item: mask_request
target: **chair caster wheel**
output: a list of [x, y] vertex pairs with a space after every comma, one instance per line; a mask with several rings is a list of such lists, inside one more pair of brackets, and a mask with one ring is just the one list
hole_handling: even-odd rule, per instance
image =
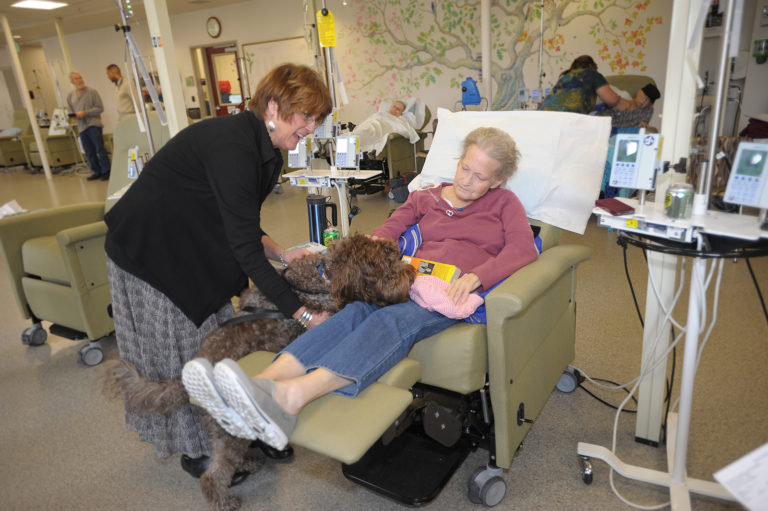
[[103, 352], [100, 347], [96, 347], [89, 344], [85, 346], [79, 350], [79, 359], [86, 365], [90, 367], [95, 366], [99, 364], [103, 361], [104, 357]]
[[572, 393], [578, 387], [580, 383], [579, 378], [575, 371], [576, 370], [569, 365], [563, 372], [560, 377], [556, 385], [557, 390], [564, 393]]
[[479, 467], [471, 474], [468, 484], [468, 497], [471, 502], [478, 504], [483, 504], [488, 507], [492, 507], [500, 503], [503, 499], [505, 495], [507, 487], [505, 482], [501, 476], [502, 472], [501, 468]]
[[581, 470], [583, 482], [587, 485], [590, 485], [593, 481], [593, 468], [589, 457], [583, 456], [579, 457], [581, 464], [582, 470]]
[[47, 333], [40, 323], [36, 323], [24, 330], [21, 336], [22, 343], [25, 345], [34, 346], [38, 346], [44, 344], [47, 338]]

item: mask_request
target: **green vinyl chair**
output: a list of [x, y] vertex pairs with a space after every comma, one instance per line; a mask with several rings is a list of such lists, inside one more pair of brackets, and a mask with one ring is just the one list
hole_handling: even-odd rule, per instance
[[[114, 196], [134, 179], [128, 170], [128, 151], [138, 146], [141, 155], [148, 150], [146, 135], [139, 131], [136, 116], [131, 114], [119, 122], [114, 132], [114, 154], [107, 201], [78, 204], [38, 211], [0, 219], [0, 251], [19, 310], [23, 317], [32, 321], [32, 325], [23, 331], [21, 338], [24, 344], [34, 346], [44, 344], [48, 335], [41, 322], [50, 322], [49, 332], [74, 340], [89, 340], [79, 351], [79, 359], [88, 366], [98, 365], [103, 359], [100, 340], [114, 331], [110, 308], [111, 300], [108, 283], [104, 245], [107, 228], [103, 220], [105, 212], [117, 200]], [[155, 148], [159, 148], [169, 139], [168, 128], [160, 125], [156, 112], [150, 112], [150, 120]]]
[[[509, 277], [486, 296], [487, 324], [460, 323], [415, 344], [407, 357], [353, 399], [331, 393], [312, 402], [302, 410], [289, 442], [339, 460], [345, 477], [376, 492], [411, 506], [423, 505], [433, 499], [470, 452], [481, 445], [489, 450], [488, 465], [476, 468], [467, 486], [471, 501], [493, 506], [503, 498], [507, 487], [500, 473], [511, 465], [515, 452], [561, 378], [575, 378], [566, 369], [575, 356], [576, 266], [590, 258], [593, 250], [583, 245], [559, 245], [561, 230], [532, 220], [538, 226], [543, 250], [538, 259]], [[256, 375], [272, 361], [274, 353], [254, 352], [238, 361], [249, 375]]]

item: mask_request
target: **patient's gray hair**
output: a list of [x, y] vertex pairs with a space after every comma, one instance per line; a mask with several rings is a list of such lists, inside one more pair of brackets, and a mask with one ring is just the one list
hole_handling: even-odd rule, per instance
[[498, 178], [505, 181], [511, 177], [517, 169], [520, 155], [515, 142], [509, 134], [497, 128], [487, 127], [481, 127], [470, 132], [464, 139], [462, 152], [460, 159], [464, 158], [470, 147], [475, 145], [500, 164], [497, 174]]

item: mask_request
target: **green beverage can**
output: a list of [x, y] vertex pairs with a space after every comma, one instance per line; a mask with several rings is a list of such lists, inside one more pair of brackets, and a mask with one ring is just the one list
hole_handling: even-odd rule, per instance
[[339, 232], [337, 228], [331, 227], [324, 230], [323, 235], [323, 245], [327, 247], [331, 245], [334, 242], [339, 239]]
[[674, 184], [669, 186], [665, 199], [665, 207], [668, 217], [676, 219], [686, 219], [691, 217], [692, 213], [692, 208], [694, 193], [693, 186], [687, 183]]

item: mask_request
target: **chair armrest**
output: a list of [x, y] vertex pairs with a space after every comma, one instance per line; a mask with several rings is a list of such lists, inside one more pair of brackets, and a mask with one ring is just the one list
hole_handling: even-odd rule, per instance
[[92, 223], [103, 219], [104, 213], [104, 203], [87, 203], [31, 212], [6, 218], [0, 220], [0, 252], [5, 263], [11, 285], [21, 312], [26, 319], [30, 315], [21, 285], [21, 279], [24, 273], [21, 249], [24, 242], [29, 239], [44, 236], [51, 236], [64, 229], [78, 225]]
[[103, 220], [91, 223], [77, 226], [57, 232], [57, 240], [63, 256], [65, 264], [70, 273], [70, 284], [81, 296], [91, 289], [107, 284], [106, 255], [104, 247], [107, 227]]
[[496, 317], [511, 318], [522, 312], [540, 295], [572, 267], [591, 258], [593, 252], [591, 248], [582, 245], [570, 244], [554, 246], [540, 254], [537, 260], [520, 269], [503, 282], [486, 297], [486, 302], [488, 309], [488, 314]]
[[104, 221], [98, 221], [92, 223], [77, 226], [62, 230], [57, 233], [57, 237], [60, 247], [65, 248], [84, 241], [91, 239], [105, 236], [107, 232], [107, 227]]

